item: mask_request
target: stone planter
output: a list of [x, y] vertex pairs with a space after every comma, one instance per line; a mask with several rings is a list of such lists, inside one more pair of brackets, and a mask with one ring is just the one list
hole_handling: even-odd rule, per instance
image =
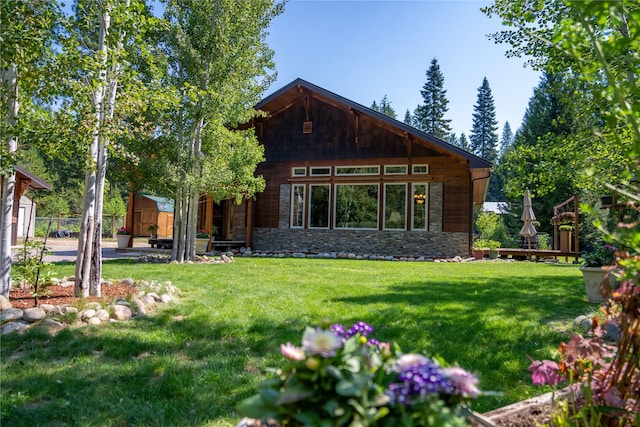
[[123, 249], [128, 247], [129, 245], [129, 241], [131, 236], [129, 235], [118, 234], [117, 236], [116, 234], [117, 242], [117, 246], [119, 249]]
[[612, 290], [617, 288], [616, 277], [612, 274], [607, 275], [609, 276], [605, 280], [605, 275], [612, 272], [613, 267], [609, 266], [587, 267], [579, 267], [582, 272], [586, 290], [589, 302], [605, 302]]
[[196, 254], [201, 255], [206, 253], [209, 240], [208, 238], [196, 238]]
[[484, 250], [482, 249], [477, 249], [473, 251], [475, 259], [478, 260], [479, 260], [483, 259], [484, 255]]
[[499, 254], [499, 251], [494, 249], [490, 249], [489, 252], [489, 259], [490, 259], [494, 260], [498, 258]]

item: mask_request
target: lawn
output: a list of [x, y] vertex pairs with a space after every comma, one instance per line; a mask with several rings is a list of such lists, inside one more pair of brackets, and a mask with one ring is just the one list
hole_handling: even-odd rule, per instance
[[[534, 358], [550, 357], [560, 341], [566, 340], [573, 329], [573, 319], [598, 307], [587, 302], [580, 272], [575, 265], [528, 263], [478, 262], [458, 264], [336, 260], [238, 258], [232, 265], [183, 265], [135, 264], [127, 260], [105, 261], [103, 277], [168, 280], [183, 291], [179, 303], [166, 306], [153, 316], [96, 327], [68, 328], [54, 337], [37, 328], [22, 336], [3, 336], [1, 350], [1, 424], [17, 426], [49, 425], [102, 426], [140, 425], [151, 426], [232, 426], [239, 420], [233, 409], [236, 403], [254, 392], [258, 383], [265, 378], [264, 369], [280, 364], [279, 344], [289, 342], [299, 344], [304, 326], [326, 318], [347, 325], [362, 319], [376, 327], [374, 336], [381, 341], [395, 340], [405, 349], [439, 355], [481, 375], [481, 388], [501, 394], [482, 397], [474, 405], [475, 410], [482, 412], [548, 391], [530, 384], [527, 354]], [[73, 264], [55, 265], [58, 276], [73, 273]]]

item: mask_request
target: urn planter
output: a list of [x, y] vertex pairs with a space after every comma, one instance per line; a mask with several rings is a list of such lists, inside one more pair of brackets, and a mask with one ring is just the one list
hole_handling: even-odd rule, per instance
[[201, 255], [205, 254], [207, 252], [207, 248], [209, 240], [208, 238], [196, 238], [196, 254]]
[[616, 277], [612, 274], [608, 275], [607, 279], [604, 277], [613, 270], [613, 266], [606, 266], [586, 267], [584, 266], [579, 268], [582, 272], [588, 299], [590, 302], [605, 302], [612, 289], [616, 289]]
[[130, 235], [118, 234], [117, 236], [116, 234], [117, 242], [117, 246], [119, 249], [123, 249], [128, 247], [129, 242], [130, 238]]

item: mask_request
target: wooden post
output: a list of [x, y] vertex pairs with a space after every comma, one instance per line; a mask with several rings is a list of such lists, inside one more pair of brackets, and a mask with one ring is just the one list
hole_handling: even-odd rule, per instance
[[246, 214], [246, 245], [249, 249], [251, 247], [252, 231], [252, 218], [253, 202], [252, 198], [247, 199]]
[[134, 234], [134, 221], [135, 203], [135, 199], [136, 193], [129, 191], [129, 199], [127, 209], [127, 214], [125, 222], [125, 225], [131, 232], [130, 238], [127, 247], [132, 247], [132, 243]]
[[209, 240], [207, 244], [207, 253], [213, 249], [212, 244], [213, 237], [212, 233], [213, 219], [213, 200], [211, 196], [207, 195], [205, 198], [205, 202], [204, 217], [205, 230], [211, 234]]

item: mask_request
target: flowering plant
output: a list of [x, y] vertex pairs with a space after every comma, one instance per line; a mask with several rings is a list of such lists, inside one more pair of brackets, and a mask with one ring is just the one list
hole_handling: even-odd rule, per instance
[[338, 324], [307, 327], [303, 335], [301, 348], [290, 343], [281, 345], [281, 351], [286, 360], [283, 367], [274, 371], [278, 377], [265, 383], [259, 393], [241, 402], [237, 410], [244, 416], [265, 420], [272, 419], [286, 426], [313, 425], [345, 426], [350, 425], [373, 426], [387, 426], [466, 425], [462, 404], [478, 396], [477, 378], [461, 368], [445, 365], [443, 361], [418, 354], [403, 354], [397, 345], [379, 342], [370, 336], [374, 329], [368, 323], [358, 322], [347, 329]]
[[[640, 425], [640, 288], [635, 283], [639, 269], [634, 272], [626, 271], [622, 284], [601, 309], [602, 317], [593, 317], [591, 333], [587, 338], [580, 335], [573, 336], [567, 344], [563, 343], [559, 346], [559, 361], [545, 360], [532, 362], [528, 369], [532, 372], [533, 385], [556, 385], [562, 382], [570, 384], [568, 398], [559, 402], [559, 410], [554, 416], [554, 425], [615, 426]], [[613, 342], [610, 331], [616, 331], [613, 336], [620, 335]], [[635, 268], [640, 267], [640, 262], [636, 262]]]
[[606, 266], [615, 264], [616, 260], [616, 253], [617, 249], [613, 246], [596, 244], [592, 251], [586, 251], [582, 254], [583, 264], [584, 266], [589, 267]]
[[131, 233], [129, 229], [125, 226], [122, 226], [117, 230], [117, 234], [120, 235], [130, 235]]
[[202, 229], [199, 229], [196, 234], [196, 238], [209, 238], [209, 234], [206, 230]]
[[553, 216], [550, 221], [552, 225], [573, 225], [575, 220], [575, 213], [573, 212], [567, 211], [569, 212], [561, 212]]

